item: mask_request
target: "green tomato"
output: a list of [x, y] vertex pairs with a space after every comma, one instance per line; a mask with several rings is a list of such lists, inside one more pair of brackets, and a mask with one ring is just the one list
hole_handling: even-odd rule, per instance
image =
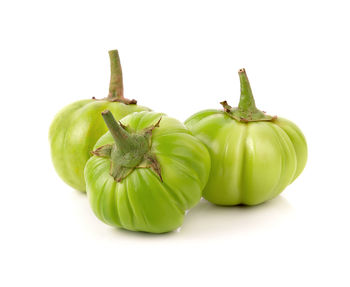
[[51, 150], [51, 155], [54, 166], [58, 174], [67, 184], [76, 189], [85, 192], [84, 168], [87, 161], [91, 156], [91, 152], [96, 142], [102, 135], [106, 133], [107, 129], [100, 115], [103, 110], [109, 109], [118, 120], [125, 116], [136, 111], [149, 110], [148, 108], [136, 105], [136, 101], [123, 98], [123, 90], [122, 75], [118, 51], [109, 51], [111, 62], [111, 78], [109, 94], [107, 98], [101, 100], [91, 99], [78, 101], [67, 106], [60, 111], [55, 117], [51, 125], [49, 133], [49, 138]]
[[85, 168], [85, 177], [88, 197], [92, 208], [96, 216], [105, 223], [134, 231], [142, 231], [156, 233], [168, 232], [181, 226], [186, 211], [198, 203], [209, 175], [210, 165], [210, 157], [206, 147], [187, 130], [182, 123], [163, 114], [152, 112], [142, 112], [129, 115], [121, 120], [122, 126], [115, 122], [109, 111], [102, 113], [110, 131], [99, 139], [95, 146], [94, 156], [89, 159]]
[[200, 112], [190, 117], [185, 123], [192, 133], [205, 144], [211, 154], [211, 173], [207, 184], [203, 192], [203, 197], [213, 203], [220, 205], [236, 205], [240, 204], [251, 205], [256, 205], [273, 198], [280, 194], [284, 189], [298, 177], [306, 165], [307, 157], [307, 146], [305, 138], [299, 128], [291, 122], [285, 119], [269, 116], [260, 111], [256, 107], [247, 76], [243, 68], [239, 72], [241, 83], [241, 99], [238, 108], [233, 109], [225, 102], [220, 103], [224, 106], [224, 111], [214, 110], [208, 110]]

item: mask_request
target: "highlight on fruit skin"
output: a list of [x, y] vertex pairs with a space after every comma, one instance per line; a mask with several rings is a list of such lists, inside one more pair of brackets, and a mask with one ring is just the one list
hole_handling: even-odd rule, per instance
[[302, 173], [307, 161], [307, 144], [304, 136], [300, 129], [291, 121], [278, 117], [268, 115], [256, 108], [255, 102], [245, 69], [241, 69], [238, 73], [240, 79], [241, 93], [238, 108], [232, 108], [226, 101], [220, 102], [224, 110], [206, 110], [196, 113], [186, 120], [185, 124], [195, 136], [203, 142], [209, 151], [211, 158], [211, 170], [208, 182], [203, 191], [203, 197], [214, 204], [223, 205], [257, 205], [273, 198], [278, 195]]
[[50, 127], [49, 134], [49, 140], [50, 144], [52, 161], [56, 171], [62, 180], [73, 188], [85, 192], [84, 168], [87, 161], [91, 156], [91, 152], [96, 142], [107, 130], [100, 113], [104, 110], [109, 109], [117, 120], [118, 120], [131, 113], [150, 109], [137, 105], [134, 99], [130, 100], [124, 97], [123, 80], [118, 50], [111, 50], [109, 54], [111, 66], [111, 75], [108, 96], [101, 99], [96, 98], [80, 100], [65, 107], [56, 115]]
[[124, 118], [118, 123], [108, 111], [102, 114], [109, 131], [98, 140], [93, 150], [93, 155], [88, 161], [85, 167], [85, 177], [87, 188], [87, 193], [92, 210], [99, 219], [107, 224], [129, 230], [156, 233], [162, 233], [174, 230], [182, 225], [187, 210], [195, 206], [199, 201], [202, 195], [202, 191], [208, 179], [210, 167], [210, 156], [204, 145], [190, 133], [188, 129], [180, 122], [163, 114], [154, 112], [139, 112], [131, 114]]

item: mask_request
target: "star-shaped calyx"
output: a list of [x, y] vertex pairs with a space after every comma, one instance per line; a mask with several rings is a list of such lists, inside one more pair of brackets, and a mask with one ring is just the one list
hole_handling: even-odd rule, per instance
[[151, 152], [152, 136], [152, 132], [157, 126], [158, 128], [161, 118], [160, 118], [157, 123], [141, 131], [127, 131], [126, 127], [121, 123], [116, 122], [112, 114], [108, 109], [102, 113], [102, 116], [114, 140], [114, 143], [105, 145], [98, 148], [92, 152], [93, 155], [101, 157], [109, 158], [111, 163], [110, 170], [110, 175], [118, 182], [122, 181], [125, 178], [136, 168], [150, 168], [155, 172], [161, 181], [162, 181], [160, 166], [155, 155]]
[[278, 117], [267, 115], [262, 111], [256, 108], [255, 102], [251, 88], [245, 69], [240, 69], [238, 72], [240, 79], [240, 84], [241, 90], [240, 101], [238, 107], [233, 108], [225, 101], [219, 103], [224, 107], [224, 112], [232, 118], [238, 121], [247, 123], [248, 122], [271, 121]]

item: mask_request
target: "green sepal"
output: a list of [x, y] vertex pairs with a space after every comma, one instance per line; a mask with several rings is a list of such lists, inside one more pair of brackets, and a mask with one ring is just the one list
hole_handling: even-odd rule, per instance
[[229, 105], [228, 105], [227, 101], [222, 101], [224, 102], [220, 102], [220, 103], [224, 108], [225, 113], [232, 118], [238, 121], [243, 122], [250, 122], [267, 121], [271, 121], [277, 118], [278, 117], [274, 116], [267, 115], [263, 112], [257, 109], [255, 110], [243, 110], [238, 107], [237, 108], [233, 108]]
[[91, 151], [92, 154], [96, 156], [101, 157], [110, 158], [111, 154], [111, 153], [113, 146], [112, 144], [108, 144], [100, 147], [93, 151]]
[[120, 182], [130, 174], [136, 168], [131, 168], [120, 166], [114, 165], [112, 161], [111, 163], [111, 167], [110, 174], [115, 180], [115, 181]]
[[155, 155], [151, 153], [152, 140], [151, 139], [154, 128], [158, 127], [161, 120], [161, 117], [156, 124], [146, 128], [140, 132], [128, 131], [126, 126], [121, 123], [116, 122], [110, 111], [104, 111], [102, 115], [113, 138], [115, 143], [102, 146], [91, 152], [96, 156], [109, 158], [111, 162], [110, 171], [110, 175], [118, 182], [122, 181], [125, 178], [136, 168], [151, 168], [159, 177], [162, 182], [161, 169]]
[[255, 101], [253, 95], [247, 75], [245, 69], [240, 69], [238, 73], [240, 78], [240, 82], [241, 92], [240, 101], [238, 107], [233, 108], [225, 101], [219, 103], [224, 107], [224, 112], [229, 116], [234, 119], [238, 121], [247, 123], [248, 122], [271, 121], [278, 117], [267, 115], [262, 111], [256, 108]]
[[161, 116], [158, 121], [157, 120], [156, 124], [152, 125], [149, 127], [145, 128], [142, 132], [143, 135], [144, 133], [144, 135], [149, 137], [150, 138], [152, 134], [152, 131], [157, 127], [159, 127], [161, 119], [163, 118]]
[[151, 168], [159, 178], [163, 183], [163, 180], [161, 174], [161, 168], [159, 163], [157, 160], [155, 155], [150, 153], [146, 153], [148, 154], [145, 154], [143, 162], [137, 167], [140, 168]]

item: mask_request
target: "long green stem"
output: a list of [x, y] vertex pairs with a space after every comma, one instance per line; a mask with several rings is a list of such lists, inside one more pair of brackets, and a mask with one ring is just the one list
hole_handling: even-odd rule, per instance
[[245, 69], [240, 69], [238, 73], [239, 75], [241, 92], [239, 104], [238, 106], [240, 110], [245, 111], [254, 111], [257, 109], [255, 103], [255, 102], [251, 88]]
[[109, 93], [108, 97], [114, 99], [122, 99], [124, 98], [123, 87], [123, 81], [122, 70], [119, 55], [118, 50], [111, 50], [109, 52], [111, 71], [110, 83], [109, 88]]

